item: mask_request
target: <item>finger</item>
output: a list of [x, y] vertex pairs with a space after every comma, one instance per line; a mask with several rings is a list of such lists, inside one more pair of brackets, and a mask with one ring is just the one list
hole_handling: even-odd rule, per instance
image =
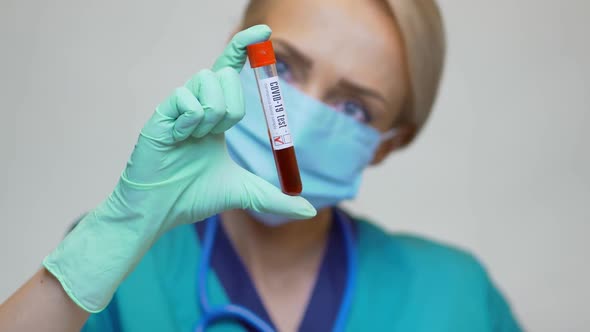
[[249, 45], [265, 41], [269, 39], [272, 31], [267, 25], [256, 25], [245, 30], [238, 32], [232, 39], [225, 49], [221, 56], [217, 60], [213, 66], [213, 70], [216, 71], [226, 67], [230, 67], [239, 72], [244, 65], [247, 57], [246, 47]]
[[232, 68], [226, 67], [217, 72], [219, 80], [224, 96], [226, 107], [226, 111], [224, 116], [216, 126], [211, 131], [212, 133], [217, 134], [224, 132], [233, 126], [243, 118], [245, 114], [245, 110], [241, 82], [238, 72]]
[[[177, 141], [185, 138], [184, 132], [190, 130], [183, 128], [192, 126], [191, 124], [200, 122], [203, 116], [203, 110], [196, 99], [189, 90], [183, 87], [177, 89], [163, 102], [158, 106], [153, 114], [143, 128], [141, 134], [145, 137], [164, 144], [172, 144]], [[177, 128], [180, 131], [176, 132]]]
[[193, 136], [199, 138], [208, 134], [219, 122], [225, 115], [226, 111], [226, 105], [221, 85], [216, 73], [215, 73], [210, 70], [202, 70], [192, 79], [186, 85], [190, 91], [197, 99], [203, 108], [204, 112], [204, 117], [193, 133]]
[[180, 87], [175, 91], [176, 101], [176, 108], [179, 114], [174, 124], [173, 131], [173, 137], [175, 142], [183, 141], [191, 135], [204, 118], [204, 109], [192, 93], [185, 87]]
[[282, 193], [278, 188], [259, 177], [249, 172], [245, 171], [243, 177], [245, 182], [243, 187], [246, 191], [245, 195], [248, 198], [243, 201], [248, 205], [241, 208], [248, 208], [258, 212], [279, 215], [292, 219], [308, 219], [315, 216], [317, 212], [311, 204], [301, 196], [290, 196]]

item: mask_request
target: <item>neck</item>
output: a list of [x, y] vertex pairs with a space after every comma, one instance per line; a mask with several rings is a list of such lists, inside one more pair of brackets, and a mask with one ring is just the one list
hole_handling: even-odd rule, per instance
[[324, 254], [332, 219], [330, 209], [318, 211], [317, 216], [310, 220], [293, 222], [276, 227], [267, 226], [257, 221], [248, 212], [240, 210], [229, 211], [222, 214], [223, 225], [225, 230], [248, 271], [256, 289], [269, 313], [271, 319], [280, 331], [295, 331], [299, 325], [312, 292]]
[[223, 226], [231, 241], [250, 272], [254, 274], [258, 272], [274, 272], [292, 270], [296, 269], [301, 270], [302, 266], [319, 266], [319, 261], [323, 254], [331, 224], [331, 209], [320, 210], [314, 218], [308, 220], [291, 222], [280, 226], [272, 227], [259, 222], [247, 212], [242, 210], [227, 211], [222, 214]]

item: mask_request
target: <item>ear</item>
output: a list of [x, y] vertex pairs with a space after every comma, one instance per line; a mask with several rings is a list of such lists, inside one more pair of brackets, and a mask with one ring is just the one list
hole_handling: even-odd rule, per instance
[[400, 150], [406, 146], [412, 141], [416, 134], [417, 130], [416, 126], [412, 124], [405, 124], [396, 128], [396, 132], [394, 136], [380, 143], [380, 144], [376, 151], [373, 159], [370, 165], [375, 165], [379, 164], [388, 156], [393, 152]]

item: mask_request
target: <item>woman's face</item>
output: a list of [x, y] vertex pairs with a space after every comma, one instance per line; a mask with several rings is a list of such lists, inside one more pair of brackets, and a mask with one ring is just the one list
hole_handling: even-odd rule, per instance
[[273, 29], [273, 42], [277, 58], [277, 68], [281, 77], [310, 96], [332, 106], [335, 111], [342, 112], [382, 132], [394, 127], [409, 93], [402, 39], [386, 6], [376, 0], [370, 1], [348, 0], [283, 0], [281, 1], [269, 1], [262, 20]]

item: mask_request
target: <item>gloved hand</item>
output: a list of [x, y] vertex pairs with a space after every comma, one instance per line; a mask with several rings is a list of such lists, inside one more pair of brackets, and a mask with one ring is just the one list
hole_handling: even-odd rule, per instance
[[260, 212], [278, 214], [297, 219], [309, 218], [315, 215], [315, 209], [303, 198], [284, 195], [279, 189], [235, 164], [227, 153], [224, 132], [242, 119], [245, 113], [239, 72], [246, 61], [246, 45], [267, 40], [272, 32], [267, 26], [261, 25], [237, 33], [211, 70], [203, 70], [160, 105], [142, 130], [132, 155], [113, 193], [94, 210], [90, 212], [44, 261], [44, 265], [61, 283], [67, 293], [80, 307], [90, 312], [98, 312], [105, 308], [120, 283], [135, 266], [148, 249], [163, 233], [177, 225], [195, 222], [229, 209], [250, 209]]

